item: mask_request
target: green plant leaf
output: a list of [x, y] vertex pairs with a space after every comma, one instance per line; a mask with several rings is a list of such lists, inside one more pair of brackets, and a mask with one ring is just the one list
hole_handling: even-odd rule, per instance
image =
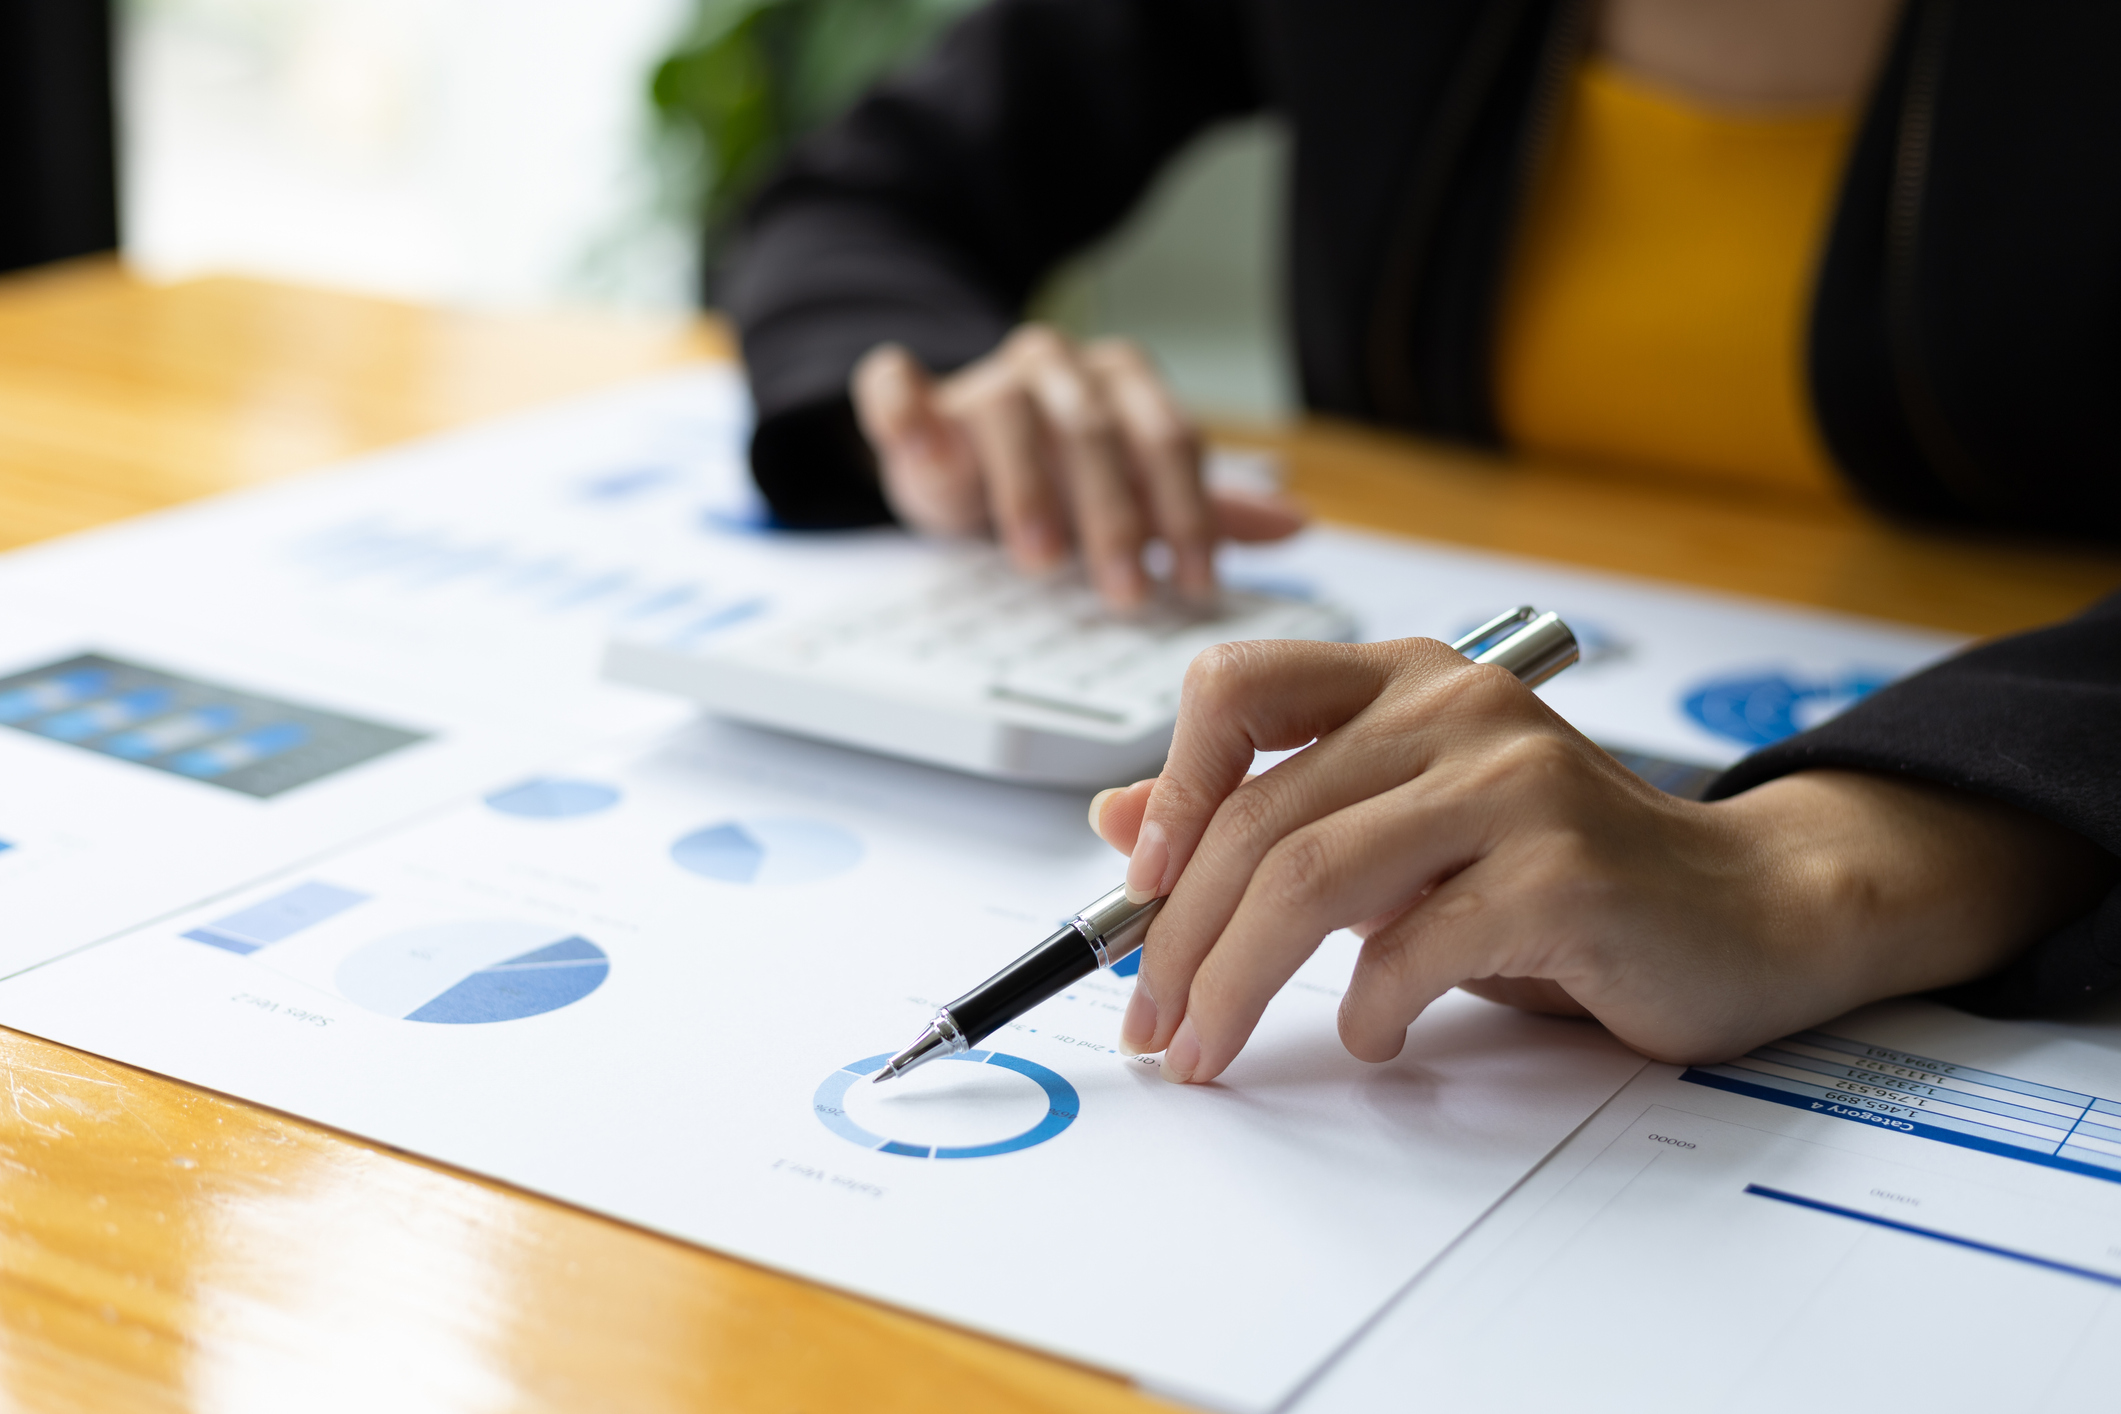
[[698, 160], [666, 165], [672, 205], [695, 211], [705, 221], [710, 247], [719, 243], [736, 212], [792, 141], [834, 119], [882, 74], [923, 48], [940, 29], [978, 0], [698, 0], [680, 43], [653, 70], [648, 94], [668, 137], [690, 139]]

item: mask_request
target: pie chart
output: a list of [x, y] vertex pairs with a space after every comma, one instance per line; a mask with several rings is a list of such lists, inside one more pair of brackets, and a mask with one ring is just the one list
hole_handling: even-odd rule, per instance
[[550, 819], [569, 818], [598, 812], [616, 803], [622, 795], [618, 788], [599, 782], [553, 778], [536, 778], [486, 796], [485, 803], [498, 813], [525, 818]]
[[513, 920], [486, 919], [443, 922], [400, 931], [363, 946], [342, 960], [334, 979], [343, 995], [366, 1009], [391, 1018], [442, 1024], [478, 1024], [522, 1019], [560, 1009], [593, 993], [610, 973], [610, 958], [595, 944], [562, 928]]
[[670, 847], [672, 861], [692, 873], [726, 883], [773, 887], [814, 883], [845, 873], [859, 863], [864, 851], [859, 837], [841, 827], [814, 819], [792, 816], [765, 816], [721, 821], [683, 836]]

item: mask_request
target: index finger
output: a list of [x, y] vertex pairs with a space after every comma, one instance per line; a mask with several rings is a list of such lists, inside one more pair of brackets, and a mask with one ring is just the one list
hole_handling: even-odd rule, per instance
[[1084, 364], [1100, 382], [1115, 416], [1154, 525], [1172, 553], [1173, 582], [1185, 593], [1200, 599], [1211, 595], [1215, 586], [1213, 551], [1218, 524], [1201, 477], [1201, 448], [1196, 431], [1141, 350], [1125, 340], [1105, 340], [1085, 350]]
[[1187, 670], [1171, 752], [1149, 800], [1125, 877], [1129, 899], [1139, 902], [1169, 894], [1224, 799], [1242, 783], [1256, 752], [1298, 748], [1351, 719], [1382, 692], [1391, 675], [1389, 659], [1368, 646], [1284, 641], [1254, 641], [1220, 645], [1201, 653]]
[[1103, 600], [1119, 608], [1141, 603], [1148, 588], [1140, 561], [1147, 529], [1131, 478], [1126, 472], [1117, 421], [1100, 382], [1080, 364], [1072, 348], [1056, 333], [1033, 326], [1012, 337], [1008, 346], [1027, 390], [1038, 407], [1061, 465], [1085, 568]]

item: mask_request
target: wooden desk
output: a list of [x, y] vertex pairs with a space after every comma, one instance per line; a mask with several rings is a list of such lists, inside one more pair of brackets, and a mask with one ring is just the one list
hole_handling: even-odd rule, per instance
[[[1109, 1378], [697, 1250], [319, 1128], [14, 1033], [0, 1033], [0, 1402], [32, 1410], [419, 1408], [517, 1410], [1143, 1410], [1160, 1407]], [[0, 544], [17, 545], [302, 468], [442, 427], [730, 350], [712, 323], [444, 315], [355, 298], [228, 280], [153, 290], [93, 262], [0, 282]], [[1985, 634], [2057, 617], [2121, 583], [2121, 558], [1893, 531], [1840, 504], [1720, 498], [1669, 487], [1497, 464], [1353, 429], [1318, 426], [1256, 438], [1284, 449], [1298, 490], [1323, 514], [1442, 538]]]

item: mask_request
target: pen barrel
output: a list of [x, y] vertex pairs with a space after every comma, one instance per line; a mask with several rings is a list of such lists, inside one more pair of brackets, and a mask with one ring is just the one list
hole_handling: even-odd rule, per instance
[[1129, 901], [1125, 885], [1116, 887], [1077, 914], [1071, 925], [1088, 941], [1099, 966], [1109, 968], [1139, 949], [1145, 937], [1149, 924], [1164, 902], [1161, 896], [1138, 903]]
[[1071, 922], [988, 980], [944, 1008], [970, 1045], [975, 1045], [1003, 1025], [1095, 971], [1099, 964], [1092, 947]]
[[1473, 662], [1502, 666], [1531, 687], [1537, 687], [1578, 660], [1580, 655], [1579, 645], [1573, 633], [1556, 613], [1550, 611], [1538, 615], [1525, 625], [1477, 655]]

